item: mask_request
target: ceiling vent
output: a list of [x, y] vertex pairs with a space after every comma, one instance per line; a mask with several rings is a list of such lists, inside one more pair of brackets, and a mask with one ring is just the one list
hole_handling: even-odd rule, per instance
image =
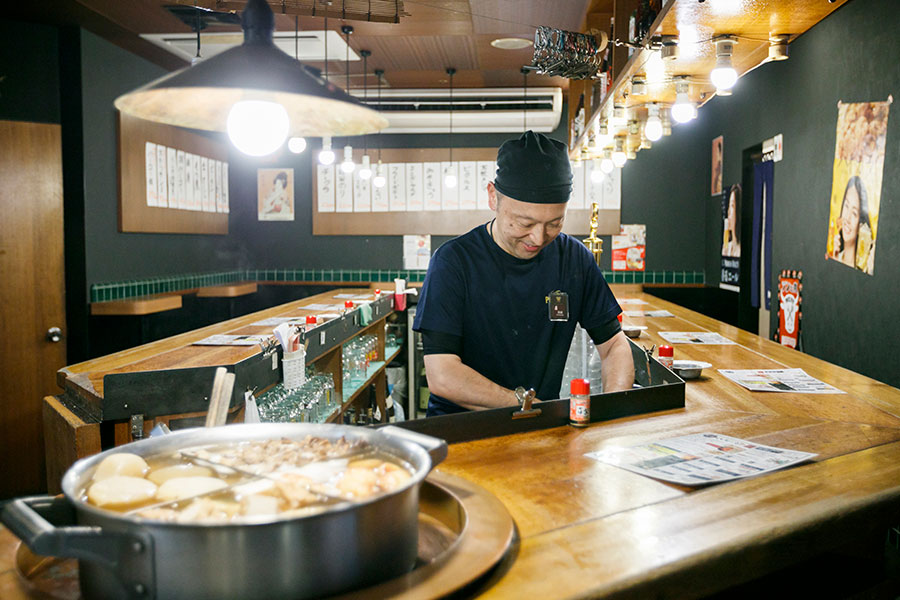
[[[534, 131], [548, 133], [554, 131], [559, 125], [562, 109], [562, 88], [544, 87], [527, 88], [527, 95], [523, 95], [523, 88], [489, 88], [453, 89], [453, 133], [523, 132], [523, 114], [527, 106], [527, 128]], [[391, 125], [382, 132], [389, 133], [449, 133], [451, 99], [447, 89], [382, 89], [380, 109], [376, 92], [370, 86], [365, 103], [371, 108], [378, 109]], [[353, 89], [350, 94], [362, 101], [363, 90]]]

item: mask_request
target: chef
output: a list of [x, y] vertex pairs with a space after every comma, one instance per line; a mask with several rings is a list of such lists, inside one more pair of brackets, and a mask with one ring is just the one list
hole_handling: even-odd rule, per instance
[[498, 151], [495, 181], [487, 185], [490, 209], [496, 214], [492, 220], [442, 245], [432, 256], [412, 329], [422, 333], [426, 374], [431, 394], [426, 415], [433, 416], [479, 409], [513, 406], [521, 403], [526, 388], [534, 388], [537, 400], [555, 399], [559, 394], [563, 371], [576, 324], [580, 324], [589, 333], [601, 356], [604, 392], [631, 389], [634, 377], [631, 349], [617, 318], [621, 311], [593, 257], [580, 241], [561, 232], [572, 187], [572, 173], [565, 144], [529, 130], [518, 139], [506, 141]]

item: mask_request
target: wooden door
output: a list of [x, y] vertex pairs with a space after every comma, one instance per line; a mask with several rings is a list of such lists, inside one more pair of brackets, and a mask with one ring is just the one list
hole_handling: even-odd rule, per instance
[[[43, 396], [60, 393], [55, 378], [56, 371], [66, 364], [61, 136], [59, 125], [21, 122], [0, 121], [0, 331], [0, 458], [0, 498], [46, 490], [41, 410]], [[48, 340], [48, 329], [60, 328], [61, 339], [56, 342]]]

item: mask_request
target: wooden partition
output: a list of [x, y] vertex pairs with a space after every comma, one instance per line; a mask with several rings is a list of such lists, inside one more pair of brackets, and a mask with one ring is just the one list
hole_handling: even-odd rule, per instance
[[211, 212], [154, 206], [149, 206], [147, 200], [147, 180], [145, 170], [146, 162], [145, 155], [147, 142], [164, 146], [210, 159], [225, 162], [228, 158], [227, 148], [214, 138], [191, 130], [147, 121], [119, 113], [118, 132], [119, 232], [218, 234], [228, 234], [228, 212]]

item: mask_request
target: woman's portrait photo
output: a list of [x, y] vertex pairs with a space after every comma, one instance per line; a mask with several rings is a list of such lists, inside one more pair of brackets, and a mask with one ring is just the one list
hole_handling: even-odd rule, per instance
[[294, 221], [293, 168], [284, 169], [258, 169], [258, 221]]
[[859, 271], [872, 275], [874, 271], [875, 252], [882, 181], [886, 133], [890, 101], [884, 102], [840, 103], [838, 109], [838, 118], [830, 209], [828, 236], [826, 244], [826, 257]]
[[739, 185], [734, 185], [730, 189], [723, 204], [723, 232], [722, 257], [740, 258], [740, 213], [741, 189]]

